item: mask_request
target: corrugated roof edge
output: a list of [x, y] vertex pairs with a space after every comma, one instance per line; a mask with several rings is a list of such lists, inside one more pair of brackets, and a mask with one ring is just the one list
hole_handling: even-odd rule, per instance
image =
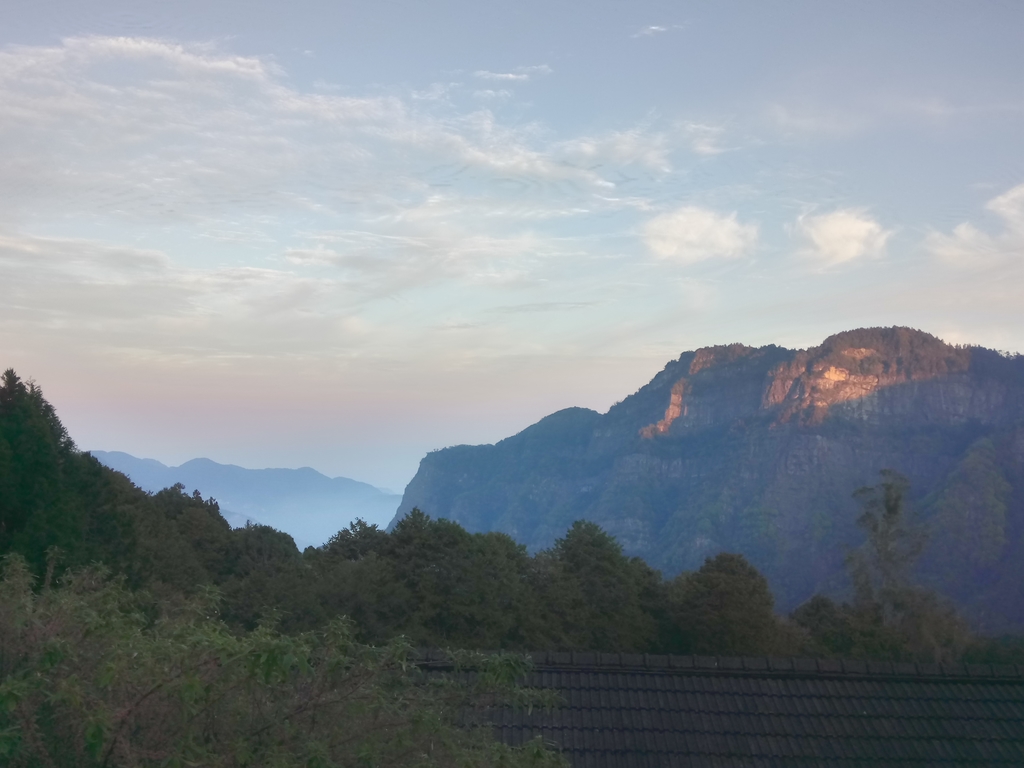
[[[907, 678], [920, 679], [966, 680], [974, 682], [1018, 680], [1024, 679], [1024, 665], [997, 665], [983, 664], [894, 662], [776, 657], [687, 656], [667, 655], [579, 652], [538, 652], [530, 654], [536, 671], [594, 671], [773, 677]], [[438, 650], [420, 650], [413, 661], [423, 667], [440, 669], [453, 667], [446, 652]]]

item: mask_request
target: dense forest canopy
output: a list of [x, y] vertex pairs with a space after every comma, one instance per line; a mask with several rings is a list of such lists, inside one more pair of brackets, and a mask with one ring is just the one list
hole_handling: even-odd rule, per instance
[[[39, 388], [7, 370], [0, 383], [0, 550], [5, 566], [0, 605], [0, 753], [29, 765], [151, 764], [181, 757], [209, 765], [257, 764], [280, 751], [282, 764], [327, 765], [352, 749], [363, 718], [385, 718], [403, 752], [368, 725], [362, 746], [375, 764], [401, 764], [414, 753], [423, 764], [501, 760], [509, 764], [544, 764], [543, 752], [497, 752], [451, 725], [449, 699], [424, 691], [401, 658], [413, 646], [494, 651], [581, 650], [722, 655], [798, 655], [903, 660], [1008, 659], [1021, 654], [1018, 640], [974, 638], [950, 606], [911, 581], [908, 565], [926, 549], [906, 511], [906, 481], [892, 473], [859, 494], [864, 545], [847, 557], [854, 588], [847, 603], [817, 595], [788, 616], [778, 615], [765, 577], [740, 555], [721, 553], [668, 581], [593, 522], [576, 521], [550, 548], [532, 555], [505, 533], [469, 533], [457, 523], [414, 510], [387, 532], [357, 520], [320, 547], [299, 551], [290, 536], [263, 525], [231, 529], [212, 500], [178, 486], [150, 495], [76, 447]], [[351, 729], [317, 731], [317, 739], [302, 741], [295, 730], [310, 712], [329, 707], [354, 707]], [[226, 756], [227, 742], [244, 732], [276, 733], [275, 738], [254, 743], [266, 752], [244, 759]], [[965, 470], [963, 482], [986, 469], [984, 450]], [[159, 694], [145, 694], [145, 674], [162, 681]], [[348, 685], [367, 698], [331, 699]], [[182, 726], [172, 735], [159, 730], [161, 716]], [[38, 758], [43, 740], [56, 746], [48, 759]], [[266, 722], [266, 711], [280, 712], [286, 722]], [[433, 752], [422, 745], [435, 738], [447, 746]], [[132, 721], [132, 738], [122, 733], [126, 717]], [[217, 726], [199, 727], [203, 717], [215, 718]]]

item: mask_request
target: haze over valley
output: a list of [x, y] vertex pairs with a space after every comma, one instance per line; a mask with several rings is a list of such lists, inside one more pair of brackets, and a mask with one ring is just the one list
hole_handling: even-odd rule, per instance
[[204, 497], [217, 499], [222, 514], [235, 527], [244, 527], [248, 522], [267, 525], [290, 534], [300, 548], [322, 545], [333, 535], [357, 519], [383, 527], [392, 519], [402, 496], [347, 478], [329, 478], [310, 468], [252, 470], [230, 465], [222, 465], [207, 459], [194, 459], [177, 467], [169, 467], [152, 459], [140, 459], [121, 452], [90, 451], [103, 464], [125, 474], [139, 488], [154, 493], [181, 483], [187, 492], [199, 491]]

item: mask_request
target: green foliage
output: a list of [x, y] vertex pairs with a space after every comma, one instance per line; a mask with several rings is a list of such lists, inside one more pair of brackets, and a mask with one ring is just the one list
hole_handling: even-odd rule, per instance
[[733, 655], [768, 655], [776, 651], [780, 642], [780, 627], [773, 610], [774, 601], [765, 578], [740, 555], [723, 553], [707, 560], [697, 572], [679, 575], [671, 584], [669, 590], [672, 612], [680, 629], [682, 646], [687, 653]]
[[205, 592], [150, 624], [138, 610], [138, 597], [97, 570], [68, 574], [60, 589], [33, 590], [32, 575], [21, 557], [7, 557], [0, 593], [0, 747], [5, 766], [87, 768], [93, 766], [463, 766], [560, 766], [560, 758], [533, 745], [519, 751], [493, 744], [487, 731], [458, 720], [466, 706], [509, 697], [528, 704], [529, 694], [517, 690], [513, 681], [526, 670], [522, 659], [460, 655], [459, 664], [479, 669], [475, 685], [458, 685], [450, 678], [426, 678], [411, 661], [409, 645], [400, 640], [375, 648], [357, 643], [348, 620], [334, 620], [317, 633], [282, 634], [267, 624], [245, 634], [235, 634], [217, 618], [215, 593]]
[[0, 378], [0, 552], [20, 552], [38, 574], [45, 566], [46, 550], [59, 546], [71, 563], [81, 564], [101, 560], [115, 567], [126, 567], [133, 547], [134, 532], [131, 520], [121, 507], [123, 490], [95, 460], [78, 452], [52, 407], [35, 384], [22, 382], [13, 370], [7, 369]]
[[530, 581], [539, 603], [535, 615], [539, 620], [535, 625], [537, 634], [546, 640], [545, 647], [586, 650], [617, 650], [635, 652], [654, 650], [660, 646], [664, 603], [661, 576], [637, 558], [627, 558], [616, 540], [592, 522], [576, 521], [563, 538], [557, 540], [552, 550], [540, 553], [535, 559]]
[[[861, 375], [882, 375], [905, 374], [913, 378], [924, 378], [966, 371], [971, 364], [972, 348], [951, 346], [934, 336], [915, 329], [901, 327], [853, 329], [830, 337], [819, 347], [809, 351], [820, 365], [832, 364], [841, 366]], [[843, 351], [851, 348], [872, 350], [874, 353], [857, 360], [852, 359]]]
[[994, 444], [988, 439], [981, 439], [973, 445], [950, 476], [930, 506], [933, 545], [927, 556], [933, 571], [940, 568], [951, 574], [974, 575], [977, 571], [994, 566], [1002, 556], [1007, 543], [1006, 528], [1006, 516], [1012, 490], [1000, 466]]
[[879, 602], [884, 612], [890, 613], [900, 592], [907, 588], [912, 566], [923, 550], [926, 539], [923, 529], [909, 521], [906, 509], [906, 497], [909, 484], [906, 478], [890, 470], [882, 470], [882, 481], [878, 485], [859, 489], [854, 495], [863, 505], [857, 524], [868, 535], [863, 547], [849, 554], [847, 561], [857, 600], [864, 603]]
[[389, 536], [375, 525], [369, 525], [363, 519], [358, 519], [351, 524], [349, 528], [341, 530], [330, 539], [323, 548], [326, 555], [331, 558], [353, 561], [357, 561], [373, 553], [381, 552], [389, 540]]
[[865, 531], [867, 539], [862, 547], [846, 558], [854, 588], [853, 604], [836, 605], [828, 598], [817, 596], [793, 612], [792, 620], [809, 634], [811, 652], [820, 655], [896, 660], [951, 661], [960, 658], [972, 641], [968, 628], [949, 603], [942, 600], [934, 593], [913, 584], [911, 574], [916, 559], [924, 549], [925, 537], [922, 527], [909, 521], [906, 508], [907, 480], [896, 473], [885, 470], [878, 485], [858, 490], [854, 495], [863, 505], [857, 524]]
[[491, 564], [484, 555], [485, 536], [474, 536], [457, 524], [447, 520], [433, 520], [417, 510], [400, 522], [390, 536], [386, 552], [398, 583], [407, 595], [408, 605], [404, 630], [416, 628], [421, 640], [431, 646], [448, 645], [455, 638], [472, 638], [478, 643], [500, 641], [495, 623], [501, 621], [488, 600], [495, 586], [499, 592], [508, 556], [515, 557], [515, 553], [504, 553], [492, 546], [497, 559]]

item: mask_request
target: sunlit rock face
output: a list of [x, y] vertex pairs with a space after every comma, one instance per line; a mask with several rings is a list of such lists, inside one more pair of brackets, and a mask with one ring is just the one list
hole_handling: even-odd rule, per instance
[[[817, 591], [841, 593], [846, 584], [842, 563], [846, 551], [860, 542], [852, 491], [877, 481], [879, 469], [893, 468], [910, 478], [917, 515], [932, 529], [932, 543], [921, 564], [920, 578], [959, 601], [977, 622], [992, 630], [1024, 624], [1024, 360], [975, 347], [954, 347], [918, 330], [893, 328], [856, 330], [839, 334], [808, 350], [728, 345], [683, 353], [648, 384], [603, 414], [583, 409], [564, 410], [493, 446], [459, 446], [428, 454], [406, 491], [398, 516], [417, 506], [433, 516], [450, 518], [475, 531], [502, 530], [533, 549], [548, 547], [577, 518], [591, 519], [616, 536], [630, 554], [639, 555], [668, 574], [699, 567], [704, 558], [723, 550], [742, 552], [769, 577], [781, 608], [791, 608]], [[984, 537], [965, 536], [973, 519], [983, 520]]]

